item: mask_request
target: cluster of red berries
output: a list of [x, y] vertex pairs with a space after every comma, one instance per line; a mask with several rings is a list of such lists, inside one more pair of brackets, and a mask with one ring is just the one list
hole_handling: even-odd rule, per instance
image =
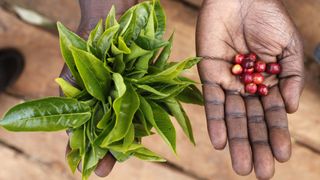
[[234, 64], [232, 68], [232, 74], [240, 76], [240, 80], [245, 84], [245, 91], [250, 94], [256, 94], [256, 93], [262, 96], [266, 96], [268, 93], [268, 87], [264, 84], [263, 83], [265, 78], [264, 75], [266, 73], [270, 74], [275, 75], [279, 74], [281, 71], [281, 66], [277, 63], [270, 63], [266, 64], [263, 60], [258, 60], [257, 55], [253, 53], [251, 53], [246, 55], [242, 54], [239, 54], [235, 56], [234, 60]]

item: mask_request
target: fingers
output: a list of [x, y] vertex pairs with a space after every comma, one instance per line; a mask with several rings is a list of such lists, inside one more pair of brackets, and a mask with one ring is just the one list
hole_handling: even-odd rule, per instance
[[282, 71], [280, 75], [280, 91], [282, 95], [285, 105], [287, 113], [293, 113], [298, 110], [300, 96], [302, 92], [304, 84], [304, 71], [303, 50], [301, 41], [298, 35], [294, 34], [291, 42], [288, 47], [284, 52], [284, 58], [279, 61], [282, 67]]
[[245, 99], [246, 105], [248, 123], [249, 135], [250, 140], [253, 153], [253, 158], [255, 174], [258, 179], [270, 179], [274, 174], [274, 160], [273, 156], [268, 140], [268, 134], [264, 116], [263, 108], [260, 101], [259, 97], [250, 96]]
[[268, 128], [269, 130], [269, 137], [274, 157], [280, 162], [288, 161], [291, 155], [291, 141], [289, 132], [288, 127], [288, 122], [287, 115], [284, 104], [278, 86], [275, 86], [271, 88], [268, 96], [262, 97], [262, 101], [263, 105]]
[[98, 165], [95, 170], [95, 173], [97, 176], [104, 177], [108, 175], [109, 175], [113, 168], [116, 162], [115, 158], [109, 153], [104, 157], [104, 158], [99, 161]]
[[209, 136], [213, 145], [215, 149], [219, 150], [224, 149], [225, 146], [227, 141], [227, 136], [226, 127], [224, 119], [224, 108], [225, 96], [223, 91], [219, 85], [207, 83], [204, 83], [203, 88], [205, 103], [205, 108], [207, 120], [207, 124]]
[[226, 104], [225, 108], [226, 112], [226, 118], [228, 133], [228, 138], [230, 150], [231, 157], [233, 168], [236, 173], [240, 175], [247, 175], [251, 172], [252, 168], [252, 154], [248, 138], [247, 124], [245, 104], [241, 96], [237, 94], [231, 92], [227, 92], [226, 97]]

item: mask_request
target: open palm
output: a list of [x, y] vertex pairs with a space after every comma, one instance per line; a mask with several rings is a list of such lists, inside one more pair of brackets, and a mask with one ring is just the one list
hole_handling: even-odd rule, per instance
[[[274, 173], [274, 158], [280, 162], [286, 162], [291, 156], [291, 144], [288, 126], [287, 113], [292, 113], [297, 110], [304, 80], [303, 69], [303, 51], [300, 38], [294, 26], [280, 1], [276, 0], [205, 0], [200, 13], [197, 28], [197, 54], [203, 58], [198, 67], [203, 86], [204, 95], [206, 102], [206, 112], [208, 123], [208, 130], [213, 146], [217, 149], [223, 149], [228, 139], [233, 168], [239, 175], [246, 175], [251, 172], [253, 165], [258, 178], [271, 178]], [[232, 75], [230, 70], [234, 56], [239, 53], [246, 54], [250, 52], [256, 53], [258, 57], [266, 62], [279, 62], [282, 68], [281, 74], [266, 77], [265, 84], [270, 87], [269, 95], [262, 97], [247, 95], [244, 90], [244, 86], [236, 76]]]

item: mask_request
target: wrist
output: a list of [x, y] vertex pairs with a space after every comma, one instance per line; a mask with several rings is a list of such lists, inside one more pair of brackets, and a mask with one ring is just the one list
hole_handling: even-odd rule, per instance
[[93, 29], [100, 19], [104, 19], [111, 8], [113, 4], [114, 5], [116, 10], [117, 15], [122, 15], [125, 11], [138, 2], [137, 0], [120, 0], [122, 1], [116, 0], [79, 0], [80, 9], [81, 13], [81, 18], [79, 26], [77, 32], [81, 37], [87, 38], [90, 31]]

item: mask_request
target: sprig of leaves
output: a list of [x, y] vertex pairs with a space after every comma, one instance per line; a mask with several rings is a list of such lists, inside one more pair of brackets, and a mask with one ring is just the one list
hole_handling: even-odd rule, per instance
[[113, 6], [103, 24], [102, 19], [91, 32], [87, 42], [58, 22], [57, 24], [59, 32], [61, 53], [65, 61], [77, 83], [77, 88], [61, 78], [56, 79], [66, 97], [53, 97], [32, 101], [17, 105], [7, 112], [0, 124], [4, 128], [13, 131], [45, 131], [70, 130], [70, 151], [67, 156], [68, 161], [73, 173], [81, 160], [83, 179], [87, 179], [100, 161], [109, 151], [120, 163], [133, 156], [143, 160], [161, 162], [165, 160], [160, 156], [145, 147], [141, 143], [142, 138], [156, 133], [161, 136], [165, 143], [176, 153], [176, 132], [169, 116], [174, 116], [188, 138], [194, 145], [195, 142], [190, 121], [180, 102], [203, 105], [202, 93], [196, 88], [194, 81], [181, 76], [182, 72], [192, 67], [199, 62], [199, 58], [189, 58], [176, 62], [168, 62], [171, 51], [173, 39], [173, 33], [169, 40], [162, 40], [166, 27], [166, 17], [159, 0], [144, 2], [132, 7], [117, 22], [114, 8]]

